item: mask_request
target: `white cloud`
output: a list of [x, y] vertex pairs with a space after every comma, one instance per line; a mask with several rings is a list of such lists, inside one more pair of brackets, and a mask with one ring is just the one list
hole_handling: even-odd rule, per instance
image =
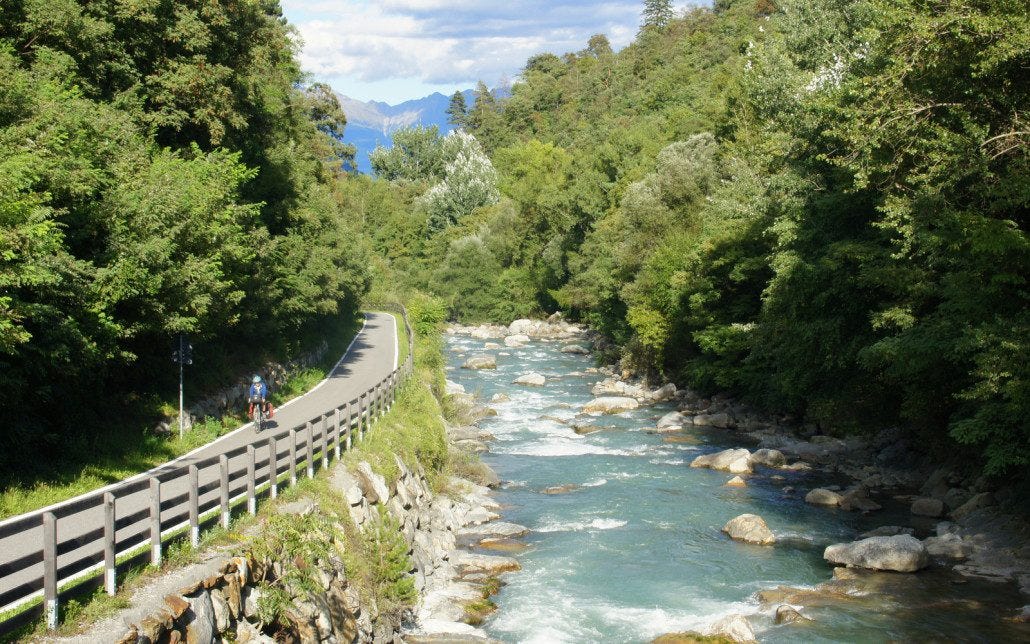
[[346, 91], [346, 84], [367, 84], [407, 78], [422, 86], [439, 85], [470, 86], [481, 79], [493, 85], [502, 77], [515, 77], [529, 56], [546, 51], [559, 54], [584, 48], [592, 33], [606, 33], [616, 48], [629, 44], [636, 32], [641, 5], [640, 1], [608, 1], [474, 0], [454, 1], [436, 0], [284, 0], [284, 14], [298, 29], [303, 40], [302, 66], [315, 77]]

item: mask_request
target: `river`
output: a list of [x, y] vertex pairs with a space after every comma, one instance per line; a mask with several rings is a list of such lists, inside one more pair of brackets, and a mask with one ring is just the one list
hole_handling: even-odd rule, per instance
[[[859, 532], [906, 518], [890, 508], [870, 516], [806, 505], [801, 494], [784, 494], [787, 485], [803, 490], [823, 481], [817, 473], [758, 471], [743, 489], [726, 487], [727, 473], [688, 467], [696, 455], [743, 444], [730, 431], [694, 429], [672, 437], [649, 432], [673, 404], [660, 405], [611, 416], [577, 418], [578, 409], [592, 398], [590, 389], [602, 376], [584, 373], [593, 363], [589, 356], [562, 354], [558, 343], [534, 342], [523, 348], [500, 350], [497, 370], [470, 371], [459, 368], [469, 354], [483, 352], [484, 341], [448, 335], [448, 377], [487, 402], [496, 394], [511, 396], [509, 401], [489, 404], [499, 413], [479, 425], [496, 437], [483, 459], [506, 482], [497, 494], [505, 519], [532, 529], [524, 541], [528, 549], [516, 555], [524, 570], [504, 577], [506, 584], [494, 599], [500, 608], [482, 625], [491, 636], [510, 642], [647, 642], [664, 633], [701, 629], [721, 615], [745, 614], [762, 642], [862, 642], [947, 640], [1006, 641], [1028, 634], [1024, 627], [1003, 622], [1001, 618], [1022, 604], [1015, 586], [960, 579], [954, 573], [926, 571], [913, 575], [877, 574], [858, 597], [807, 603], [801, 612], [815, 621], [801, 625], [773, 625], [772, 607], [759, 605], [754, 593], [780, 586], [811, 588], [830, 579], [832, 569], [820, 556], [826, 544], [854, 539]], [[780, 541], [773, 547], [751, 546], [732, 541], [719, 531], [726, 521], [745, 512], [762, 516]], [[512, 385], [514, 378], [532, 370], [548, 376], [545, 387]], [[605, 428], [580, 436], [567, 423], [572, 420]], [[554, 486], [579, 486], [565, 493], [544, 493]]]

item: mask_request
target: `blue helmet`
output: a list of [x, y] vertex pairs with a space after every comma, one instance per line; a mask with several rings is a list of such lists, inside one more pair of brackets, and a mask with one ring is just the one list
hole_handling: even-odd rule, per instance
[[254, 375], [252, 379], [253, 384], [261, 383], [262, 379], [260, 375]]

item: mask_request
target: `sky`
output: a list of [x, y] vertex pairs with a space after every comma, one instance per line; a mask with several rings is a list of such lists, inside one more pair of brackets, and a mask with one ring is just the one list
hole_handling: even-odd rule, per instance
[[301, 66], [316, 80], [328, 83], [338, 92], [362, 101], [377, 100], [393, 104], [439, 92], [449, 94], [459, 89], [472, 89], [479, 79], [494, 88], [505, 79], [515, 79], [528, 57], [543, 52], [562, 53], [584, 49], [591, 34], [605, 33], [616, 50], [630, 43], [638, 30], [642, 0], [441, 0], [281, 0], [285, 16], [299, 30], [302, 42]]

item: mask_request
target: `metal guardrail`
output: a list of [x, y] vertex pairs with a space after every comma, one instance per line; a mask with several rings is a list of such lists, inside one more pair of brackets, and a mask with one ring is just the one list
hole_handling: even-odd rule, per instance
[[[331, 457], [337, 461], [395, 401], [397, 387], [413, 370], [413, 335], [406, 309], [401, 305], [388, 306], [402, 315], [407, 334], [408, 354], [403, 363], [364, 393], [301, 424], [222, 454], [188, 464], [156, 470], [152, 475], [0, 523], [0, 541], [29, 533], [40, 535], [40, 549], [18, 554], [0, 564], [0, 579], [34, 569], [40, 573], [0, 594], [0, 611], [15, 613], [0, 623], [0, 636], [25, 625], [45, 611], [48, 628], [56, 628], [59, 601], [69, 595], [102, 585], [109, 595], [116, 594], [118, 571], [147, 562], [160, 566], [166, 542], [182, 537], [187, 528], [191, 545], [199, 546], [201, 527], [218, 523], [228, 528], [233, 506], [246, 501], [246, 512], [255, 515], [259, 497], [276, 498], [281, 485], [296, 485], [300, 472], [312, 478], [316, 469], [326, 469]], [[87, 523], [87, 531], [62, 539], [62, 523], [73, 519]], [[144, 506], [128, 513], [119, 513], [119, 505]], [[42, 596], [42, 603], [31, 604]]]

